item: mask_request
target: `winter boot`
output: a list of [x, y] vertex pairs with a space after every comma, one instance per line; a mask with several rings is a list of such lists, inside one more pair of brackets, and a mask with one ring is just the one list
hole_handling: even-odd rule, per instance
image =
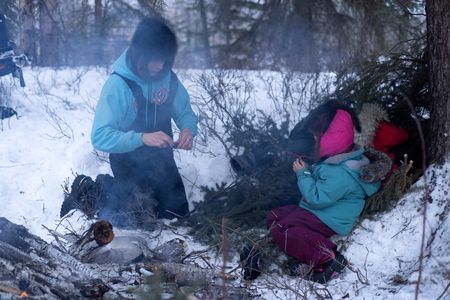
[[91, 177], [84, 175], [78, 175], [75, 179], [71, 186], [70, 193], [65, 193], [64, 201], [61, 207], [60, 213], [60, 217], [64, 216], [72, 209], [79, 209], [89, 217], [93, 217], [95, 213], [95, 209], [97, 200], [101, 194], [101, 190], [99, 187], [99, 185], [94, 182]]
[[341, 273], [348, 263], [344, 256], [337, 251], [334, 251], [335, 255], [335, 258], [330, 260], [326, 262], [322, 265], [314, 269], [309, 277], [309, 280], [317, 282], [323, 284], [327, 282], [331, 279], [335, 277], [340, 273]]
[[312, 267], [306, 264], [301, 263], [297, 260], [291, 260], [286, 263], [285, 268], [286, 273], [290, 276], [295, 277], [299, 277], [303, 278], [307, 277], [307, 275], [311, 273]]
[[261, 273], [261, 269], [262, 263], [261, 258], [262, 254], [260, 250], [253, 245], [246, 245], [240, 254], [240, 259], [241, 263], [244, 273], [244, 280], [253, 280], [257, 278]]

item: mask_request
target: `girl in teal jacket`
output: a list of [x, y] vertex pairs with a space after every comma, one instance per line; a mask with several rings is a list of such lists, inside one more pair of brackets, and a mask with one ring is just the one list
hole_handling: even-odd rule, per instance
[[307, 279], [322, 283], [327, 281], [343, 270], [348, 261], [338, 252], [336, 245], [328, 239], [334, 235], [345, 235], [349, 233], [363, 209], [365, 197], [375, 194], [379, 188], [380, 182], [364, 182], [360, 176], [361, 170], [369, 164], [369, 160], [363, 155], [364, 150], [353, 143], [354, 137], [354, 124], [358, 121], [353, 118], [349, 108], [338, 106], [330, 101], [315, 111], [307, 129], [311, 136], [312, 145], [317, 141], [314, 147], [318, 161], [309, 165], [304, 158], [297, 158], [293, 164], [293, 170], [297, 177], [297, 185], [303, 197], [298, 206], [291, 205], [274, 209], [268, 214], [267, 223], [274, 241], [282, 250], [302, 263], [311, 265], [312, 269]]

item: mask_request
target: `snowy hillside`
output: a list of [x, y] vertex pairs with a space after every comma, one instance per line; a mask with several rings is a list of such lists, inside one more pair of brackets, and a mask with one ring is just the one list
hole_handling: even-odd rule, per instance
[[[26, 87], [22, 90], [9, 78], [1, 78], [5, 96], [0, 104], [10, 106], [17, 110], [19, 118], [3, 119], [0, 134], [0, 217], [4, 217], [15, 223], [23, 225], [32, 232], [51, 243], [52, 239], [45, 227], [52, 229], [70, 226], [77, 230], [86, 225], [86, 221], [76, 213], [60, 227], [59, 211], [63, 200], [63, 186], [66, 181], [72, 182], [76, 174], [83, 174], [93, 177], [100, 173], [111, 173], [104, 154], [94, 152], [89, 140], [94, 110], [99, 93], [108, 73], [105, 69], [77, 69], [56, 70], [42, 69], [24, 69]], [[326, 286], [316, 285], [269, 270], [254, 282], [237, 284], [247, 284], [262, 299], [313, 299], [323, 297], [335, 299], [414, 299], [419, 267], [419, 259], [423, 225], [425, 232], [423, 271], [420, 289], [420, 299], [449, 299], [450, 261], [450, 224], [448, 215], [450, 202], [450, 156], [443, 167], [431, 167], [426, 173], [432, 200], [427, 206], [426, 218], [424, 222], [424, 178], [420, 179], [393, 210], [372, 220], [365, 220], [349, 237], [350, 245], [344, 253], [351, 263], [351, 268]], [[176, 150], [175, 156], [183, 178], [190, 203], [202, 200], [199, 186], [231, 181], [232, 173], [225, 150], [217, 139], [208, 136], [204, 127], [193, 151]], [[267, 81], [261, 81], [261, 75], [275, 82], [281, 78], [275, 73], [250, 73], [246, 73], [246, 80], [252, 84], [247, 91], [236, 95], [238, 100], [241, 95], [252, 109], [259, 108], [270, 114], [282, 110], [272, 99], [282, 91], [268, 88]], [[201, 114], [208, 114], [207, 109], [200, 101], [202, 91], [194, 79], [201, 75], [201, 71], [184, 71], [179, 73], [192, 97], [194, 109]], [[307, 109], [305, 98], [303, 104], [299, 105], [298, 119]], [[204, 247], [186, 238], [192, 250]], [[168, 240], [175, 232], [163, 232], [160, 240]], [[184, 234], [182, 227], [175, 234]]]

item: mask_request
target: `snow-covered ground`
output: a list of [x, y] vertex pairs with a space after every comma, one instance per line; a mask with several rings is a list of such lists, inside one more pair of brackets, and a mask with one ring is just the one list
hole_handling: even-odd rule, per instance
[[[94, 110], [101, 87], [109, 72], [104, 69], [74, 69], [56, 70], [39, 68], [23, 70], [27, 86], [22, 90], [8, 77], [0, 78], [5, 88], [1, 104], [11, 106], [18, 111], [19, 117], [3, 120], [0, 135], [0, 216], [22, 225], [49, 242], [53, 240], [46, 227], [52, 229], [70, 227], [78, 230], [87, 224], [82, 216], [75, 214], [60, 224], [59, 212], [63, 199], [63, 186], [66, 181], [71, 183], [77, 173], [94, 177], [100, 173], [111, 173], [104, 155], [95, 153], [90, 143], [90, 133]], [[351, 242], [345, 253], [356, 273], [348, 269], [345, 273], [325, 286], [310, 284], [299, 279], [267, 272], [247, 285], [264, 299], [311, 299], [329, 296], [334, 299], [414, 299], [419, 266], [419, 258], [423, 223], [423, 193], [424, 181], [422, 177], [400, 202], [395, 209], [372, 220], [364, 220], [349, 238]], [[425, 223], [425, 258], [420, 290], [420, 299], [449, 299], [450, 263], [449, 207], [450, 157], [444, 167], [431, 167], [427, 174], [433, 201], [427, 205], [427, 217]], [[177, 150], [175, 156], [186, 187], [190, 203], [202, 200], [199, 186], [231, 181], [232, 173], [226, 153], [219, 141], [211, 137], [198, 143], [194, 151]], [[252, 85], [247, 92], [236, 92], [236, 100], [245, 99], [250, 107], [262, 109], [267, 113], [284, 110], [272, 100], [283, 94], [280, 74], [248, 72], [244, 78]], [[184, 71], [179, 74], [193, 98], [194, 110], [207, 114], [206, 107], [201, 102], [203, 91], [193, 79], [201, 75], [202, 71]], [[181, 228], [161, 233], [158, 242], [162, 242], [181, 234], [185, 237], [191, 249], [207, 248], [193, 242], [185, 233], [185, 229]], [[275, 83], [270, 89], [266, 84], [271, 81]], [[261, 76], [272, 79], [262, 81]]]

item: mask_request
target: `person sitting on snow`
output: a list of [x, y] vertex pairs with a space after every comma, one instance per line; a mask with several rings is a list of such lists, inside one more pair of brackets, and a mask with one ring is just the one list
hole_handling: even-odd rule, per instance
[[[114, 178], [124, 182], [136, 184], [142, 192], [151, 193], [158, 203], [157, 210], [158, 217], [171, 219], [186, 215], [189, 211], [184, 186], [173, 156], [173, 148], [188, 150], [192, 149], [194, 136], [197, 132], [197, 117], [192, 110], [188, 93], [172, 69], [177, 50], [176, 36], [162, 19], [145, 17], [138, 25], [131, 40], [131, 44], [114, 63], [112, 73], [104, 85], [96, 108], [91, 138], [94, 149], [109, 153], [109, 159]], [[179, 138], [174, 142], [171, 122], [173, 118], [180, 131]]]
[[377, 150], [386, 154], [392, 161], [392, 169], [386, 177], [384, 182], [388, 179], [391, 174], [398, 170], [399, 166], [398, 162], [402, 159], [395, 151], [397, 147], [406, 143], [409, 137], [408, 132], [403, 128], [392, 123], [389, 118], [388, 114], [384, 108], [379, 104], [375, 103], [365, 103], [362, 107], [358, 115], [359, 120], [363, 124], [361, 133], [356, 135], [355, 139], [358, 144], [364, 146], [370, 146]]
[[308, 128], [316, 142], [312, 159], [317, 162], [310, 165], [300, 157], [293, 162], [293, 170], [297, 177], [297, 185], [303, 197], [298, 206], [294, 205], [277, 208], [268, 213], [267, 223], [271, 231], [273, 240], [281, 249], [301, 262], [313, 266], [313, 270], [310, 276], [311, 280], [322, 283], [326, 282], [342, 270], [347, 263], [346, 259], [338, 252], [335, 244], [328, 239], [335, 234], [348, 235], [364, 206], [364, 199], [378, 191], [381, 182], [369, 183], [363, 182], [360, 177], [361, 168], [369, 164], [369, 160], [363, 155], [364, 149], [354, 144], [354, 126], [360, 127], [357, 118], [353, 117], [350, 109], [337, 105], [332, 102], [327, 102], [312, 113], [310, 117], [312, 121]]
[[[325, 283], [342, 271], [347, 264], [346, 258], [338, 251], [336, 246], [329, 238], [335, 235], [348, 235], [364, 207], [364, 199], [376, 193], [380, 186], [380, 180], [390, 170], [379, 170], [380, 174], [371, 175], [372, 182], [362, 181], [361, 174], [363, 168], [370, 166], [370, 160], [364, 156], [364, 149], [354, 143], [354, 128], [360, 130], [360, 124], [354, 111], [347, 106], [335, 101], [328, 101], [314, 110], [301, 122], [291, 132], [290, 150], [297, 156], [292, 167], [297, 177], [297, 182], [302, 198], [298, 205], [290, 205], [273, 209], [267, 216], [267, 225], [271, 233], [272, 239], [281, 249], [300, 263], [312, 266], [312, 270], [306, 279], [321, 283]], [[256, 249], [248, 249], [246, 255], [241, 256], [241, 260], [250, 257], [251, 259], [244, 262], [244, 279], [254, 279], [259, 275], [260, 251]]]

